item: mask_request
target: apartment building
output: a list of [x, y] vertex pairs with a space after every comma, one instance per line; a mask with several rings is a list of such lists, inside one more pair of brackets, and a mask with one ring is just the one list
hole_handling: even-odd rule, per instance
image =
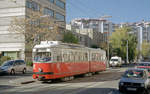
[[[87, 36], [79, 36], [84, 38], [81, 39], [84, 39], [86, 46], [93, 45], [101, 46], [99, 45], [104, 43], [105, 41], [105, 44], [108, 40], [108, 35], [109, 37], [112, 33], [113, 32], [115, 31], [115, 24], [105, 19], [98, 18], [96, 19], [81, 18], [75, 19], [71, 21], [71, 28], [74, 28], [77, 29], [72, 31], [76, 31], [78, 33], [78, 37], [81, 32], [85, 32], [86, 31], [88, 36], [90, 30], [90, 32], [95, 32], [90, 34], [94, 35], [93, 36], [93, 38], [91, 38], [89, 37], [91, 41], [91, 43], [87, 38]], [[82, 42], [80, 41], [81, 42], [79, 43], [84, 44], [83, 40]], [[88, 41], [90, 42], [85, 42]], [[80, 40], [80, 38], [78, 39]]]
[[25, 59], [25, 42], [26, 40], [24, 36], [19, 34], [14, 33], [10, 33], [8, 29], [9, 29], [11, 22], [14, 16], [15, 17], [21, 17], [23, 18], [28, 17], [28, 16], [31, 10], [32, 11], [40, 12], [44, 15], [48, 15], [54, 20], [55, 24], [58, 24], [58, 26], [60, 29], [61, 32], [61, 29], [65, 29], [66, 19], [66, 0], [0, 0], [0, 56], [9, 56], [13, 59]]
[[121, 23], [117, 26], [121, 27], [126, 26], [131, 28], [131, 32], [129, 32], [133, 34], [136, 35], [138, 40], [143, 42], [144, 41], [150, 42], [150, 22], [140, 21], [142, 22], [128, 23]]

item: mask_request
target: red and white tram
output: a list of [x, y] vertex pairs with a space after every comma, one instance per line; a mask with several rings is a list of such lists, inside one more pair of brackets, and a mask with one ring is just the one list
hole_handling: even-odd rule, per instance
[[62, 43], [57, 41], [42, 41], [41, 44], [35, 46], [33, 50], [33, 77], [34, 79], [38, 79], [43, 81], [48, 80], [61, 78], [62, 79], [69, 77], [72, 79], [74, 75], [85, 74], [89, 74], [94, 72], [98, 72], [106, 70], [106, 52], [100, 49], [94, 49], [85, 47], [81, 45], [73, 44]]

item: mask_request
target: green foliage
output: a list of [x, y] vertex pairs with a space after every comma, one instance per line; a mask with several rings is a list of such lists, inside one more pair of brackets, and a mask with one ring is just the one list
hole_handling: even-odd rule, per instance
[[74, 35], [70, 32], [66, 32], [65, 34], [64, 32], [63, 42], [68, 43], [76, 43], [77, 45], [78, 41], [78, 38], [74, 37], [76, 36]]
[[4, 61], [11, 60], [11, 57], [7, 56], [2, 56], [0, 59], [0, 66]]
[[25, 64], [28, 66], [33, 66], [33, 62], [29, 61]]
[[143, 41], [142, 48], [142, 53], [143, 57], [147, 57], [150, 56], [150, 43], [144, 42]]
[[128, 33], [132, 30], [128, 27], [125, 27], [117, 29], [114, 33], [113, 31], [111, 38], [110, 36], [110, 41], [113, 51], [112, 53], [114, 53], [119, 56], [121, 56], [124, 60], [126, 59], [127, 47], [127, 40], [128, 42], [128, 49], [129, 47], [128, 51], [129, 61], [134, 60], [137, 55], [137, 48], [136, 50], [137, 44], [137, 40], [135, 35]]

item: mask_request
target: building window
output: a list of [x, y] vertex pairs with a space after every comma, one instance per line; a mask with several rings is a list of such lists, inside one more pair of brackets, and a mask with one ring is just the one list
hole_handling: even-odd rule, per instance
[[48, 0], [49, 2], [54, 3], [54, 0]]
[[56, 0], [56, 2], [55, 2], [58, 7], [65, 9], [65, 3], [60, 0]]
[[65, 21], [65, 16], [59, 13], [56, 13], [56, 19], [61, 21]]
[[40, 5], [35, 2], [31, 1], [33, 2], [27, 1], [26, 3], [26, 7], [32, 9], [34, 11], [40, 11]]
[[54, 11], [50, 9], [46, 8], [44, 8], [44, 15], [49, 15], [53, 17], [54, 15]]
[[26, 7], [28, 8], [32, 8], [32, 3], [28, 1], [26, 3]]

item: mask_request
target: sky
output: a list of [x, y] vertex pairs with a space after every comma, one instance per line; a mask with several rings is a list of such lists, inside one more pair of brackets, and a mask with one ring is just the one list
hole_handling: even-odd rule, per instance
[[110, 20], [115, 23], [128, 22], [139, 22], [143, 20], [148, 21], [150, 21], [150, 0], [66, 0], [66, 19], [68, 24], [72, 19], [77, 18], [99, 18], [101, 16], [108, 15], [113, 17], [109, 18], [107, 19]]

